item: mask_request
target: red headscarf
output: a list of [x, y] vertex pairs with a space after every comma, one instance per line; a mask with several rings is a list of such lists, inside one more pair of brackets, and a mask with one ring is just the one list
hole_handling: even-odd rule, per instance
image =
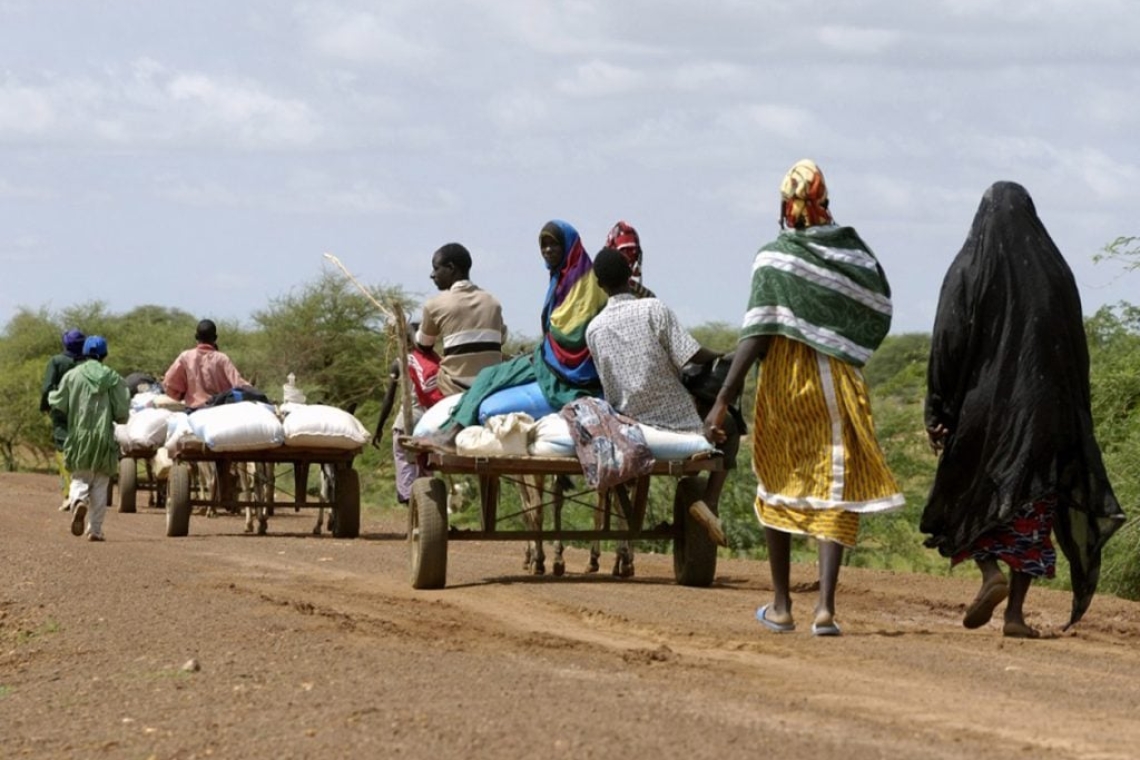
[[642, 252], [638, 233], [635, 228], [624, 221], [618, 221], [609, 232], [606, 239], [606, 247], [618, 250], [626, 260], [631, 270], [631, 281], [640, 281], [641, 275]]

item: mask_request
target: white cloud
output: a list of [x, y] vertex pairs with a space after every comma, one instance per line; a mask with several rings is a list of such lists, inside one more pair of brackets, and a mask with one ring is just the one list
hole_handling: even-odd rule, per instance
[[0, 261], [10, 264], [25, 263], [33, 262], [42, 258], [45, 241], [36, 235], [22, 235], [6, 243], [0, 243]]
[[834, 25], [828, 25], [819, 29], [816, 33], [821, 44], [839, 51], [864, 55], [877, 54], [893, 46], [901, 37], [899, 30], [864, 28]]
[[383, 5], [383, 16], [373, 12], [355, 11], [315, 4], [298, 6], [296, 14], [310, 35], [314, 48], [323, 55], [357, 64], [377, 63], [399, 67], [420, 67], [431, 62], [437, 54], [434, 48], [411, 38], [418, 15], [415, 8], [395, 1]]
[[767, 134], [785, 138], [807, 138], [806, 132], [816, 121], [811, 111], [800, 107], [775, 103], [756, 103], [739, 105], [727, 110], [717, 118], [718, 124], [731, 133], [759, 136]]
[[0, 176], [0, 199], [20, 201], [42, 201], [49, 200], [54, 197], [51, 191], [41, 187], [26, 185], [18, 185]]
[[150, 58], [135, 60], [124, 77], [118, 70], [107, 70], [101, 78], [43, 75], [37, 85], [12, 80], [0, 86], [0, 142], [75, 143], [92, 147], [129, 147], [206, 145], [257, 150], [303, 147], [316, 143], [324, 128], [314, 109], [301, 99], [277, 95], [261, 82], [242, 77], [218, 77], [192, 71], [171, 71]]
[[311, 143], [320, 134], [320, 127], [314, 114], [305, 103], [297, 99], [276, 97], [263, 90], [258, 83], [246, 81], [222, 81], [201, 74], [192, 73], [174, 75], [164, 88], [187, 130], [193, 133], [204, 134], [214, 139], [229, 134], [246, 147], [287, 147]]
[[635, 90], [646, 82], [646, 77], [641, 73], [633, 69], [598, 60], [595, 60], [577, 67], [572, 77], [562, 79], [556, 85], [558, 91], [570, 96], [583, 97], [599, 97], [618, 95]]
[[551, 105], [547, 97], [521, 90], [516, 90], [499, 94], [491, 99], [487, 106], [487, 114], [493, 124], [500, 130], [510, 133], [524, 132], [548, 120], [552, 111]]
[[744, 67], [733, 63], [718, 61], [698, 61], [696, 62], [682, 62], [673, 73], [670, 78], [673, 85], [682, 90], [704, 90], [710, 88], [724, 89], [737, 87], [747, 82], [750, 72]]
[[9, 81], [0, 85], [0, 142], [4, 139], [5, 135], [20, 136], [40, 134], [53, 128], [57, 122], [57, 115], [53, 96], [54, 90], [50, 87], [41, 89], [23, 85], [17, 82]]

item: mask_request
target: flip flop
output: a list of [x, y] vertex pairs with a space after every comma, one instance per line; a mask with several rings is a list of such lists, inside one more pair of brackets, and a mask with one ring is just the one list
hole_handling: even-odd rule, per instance
[[838, 636], [842, 635], [841, 629], [836, 623], [832, 622], [833, 623], [819, 624], [813, 623], [811, 628], [813, 636]]
[[984, 585], [977, 596], [969, 606], [963, 619], [963, 626], [968, 629], [976, 629], [988, 623], [991, 619], [996, 607], [1007, 598], [1009, 590], [1008, 582], [1003, 580]]
[[755, 616], [758, 621], [772, 632], [779, 633], [785, 633], [795, 631], [795, 622], [779, 623], [769, 619], [765, 616], [769, 606], [766, 604], [757, 609]]

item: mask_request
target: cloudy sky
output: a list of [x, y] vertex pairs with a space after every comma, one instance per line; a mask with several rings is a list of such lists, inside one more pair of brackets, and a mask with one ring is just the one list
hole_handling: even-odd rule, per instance
[[1140, 13], [1126, 0], [822, 0], [804, 4], [761, 0], [249, 0], [0, 0], [0, 325], [24, 307], [54, 310], [100, 298], [116, 313], [153, 303], [248, 324], [251, 313], [319, 276], [331, 251], [362, 281], [430, 295], [430, 253], [446, 241], [464, 242], [475, 256], [474, 281], [498, 295], [514, 332], [535, 335], [546, 276], [537, 245], [537, 231], [551, 217], [568, 220], [595, 253], [612, 223], [623, 218], [639, 228], [646, 254], [645, 281], [691, 325], [716, 320], [737, 323], [745, 307], [751, 257], [777, 231], [778, 181], [797, 158], [813, 157], [826, 172], [836, 221], [854, 226], [880, 257], [895, 291], [894, 333], [930, 330], [942, 275], [963, 241], [982, 193], [997, 179], [1023, 183], [1078, 278], [1086, 311], [1135, 296], [1137, 277], [1091, 257], [1116, 236], [1140, 234]]

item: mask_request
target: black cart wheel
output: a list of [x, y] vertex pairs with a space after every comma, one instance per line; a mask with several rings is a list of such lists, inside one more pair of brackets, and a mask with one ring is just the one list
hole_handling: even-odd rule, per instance
[[447, 490], [442, 480], [425, 477], [415, 480], [412, 486], [409, 508], [409, 527], [408, 536], [411, 558], [411, 584], [414, 589], [442, 589], [446, 583], [448, 530], [446, 506]]
[[172, 466], [170, 471], [166, 504], [166, 536], [171, 537], [183, 537], [188, 535], [191, 510], [190, 505], [190, 467], [185, 463], [177, 463]]
[[334, 509], [335, 519], [332, 530], [334, 537], [339, 538], [358, 538], [360, 528], [360, 484], [358, 472], [350, 468], [338, 468], [335, 475], [334, 488]]
[[136, 502], [137, 486], [138, 482], [137, 463], [133, 457], [122, 457], [119, 462], [118, 484], [119, 488], [119, 513], [135, 513], [137, 508]]
[[678, 480], [674, 502], [674, 525], [676, 532], [674, 542], [674, 571], [676, 581], [681, 585], [697, 587], [707, 587], [713, 582], [716, 572], [717, 548], [702, 525], [689, 515], [689, 507], [703, 495], [702, 479], [690, 476]]

